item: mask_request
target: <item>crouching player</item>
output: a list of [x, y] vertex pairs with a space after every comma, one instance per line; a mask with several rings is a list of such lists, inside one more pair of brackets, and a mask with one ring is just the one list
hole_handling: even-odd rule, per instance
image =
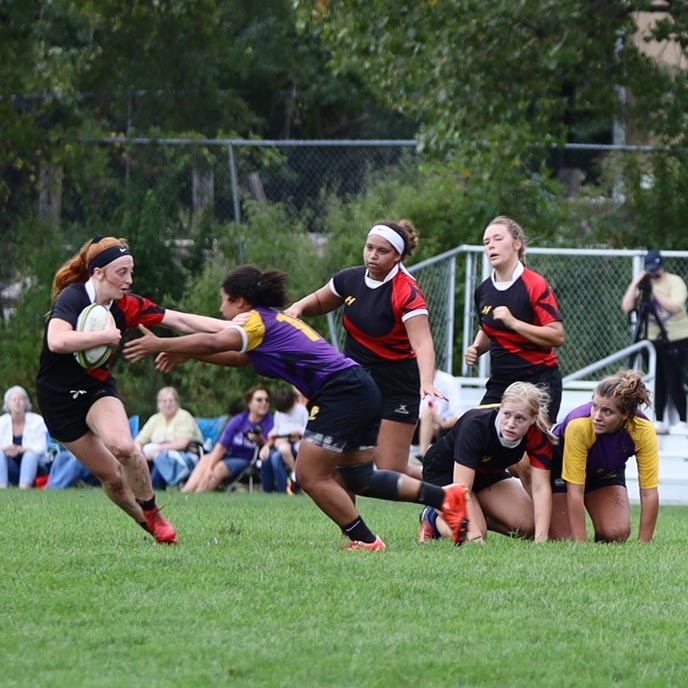
[[[469, 521], [468, 540], [481, 542], [486, 539], [488, 530], [508, 535], [535, 539], [539, 542], [547, 541], [549, 535], [552, 501], [550, 470], [555, 439], [549, 429], [547, 412], [549, 396], [543, 389], [527, 382], [514, 382], [503, 393], [501, 404], [477, 407], [463, 414], [449, 432], [432, 445], [424, 457], [423, 478], [437, 486], [460, 480], [473, 493], [467, 507]], [[451, 534], [443, 516], [430, 507], [421, 512], [420, 543]], [[506, 469], [519, 461], [526, 451], [533, 469], [531, 478], [532, 499], [519, 480], [512, 477]]]

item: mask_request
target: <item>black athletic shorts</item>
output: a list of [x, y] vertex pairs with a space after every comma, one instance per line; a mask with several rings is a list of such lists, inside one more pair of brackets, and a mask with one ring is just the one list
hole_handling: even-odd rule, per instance
[[86, 420], [87, 415], [94, 402], [103, 397], [110, 396], [120, 398], [114, 379], [110, 377], [104, 381], [94, 380], [94, 384], [88, 388], [78, 387], [71, 389], [63, 388], [56, 390], [40, 384], [37, 385], [37, 401], [51, 437], [61, 442], [72, 442], [85, 435], [89, 430]]
[[[562, 381], [560, 368], [557, 365], [546, 369], [530, 377], [522, 377], [521, 381], [545, 386], [550, 395], [550, 403], [548, 407], [548, 413], [550, 422], [555, 423], [561, 405], [562, 391]], [[489, 378], [486, 385], [486, 391], [480, 403], [482, 405], [500, 403], [504, 392], [509, 385], [517, 380], [497, 380]]]
[[418, 422], [420, 403], [420, 376], [416, 358], [396, 361], [388, 361], [377, 363], [368, 369], [382, 395], [382, 418], [403, 423], [414, 424]]
[[381, 399], [380, 392], [370, 375], [361, 366], [353, 366], [328, 377], [318, 392], [308, 403], [309, 417], [304, 434], [304, 440], [333, 451], [341, 453], [376, 447], [380, 421]]
[[444, 446], [444, 442], [440, 442], [431, 444], [422, 459], [422, 476], [424, 481], [439, 486], [444, 486], [453, 483], [453, 477], [454, 463], [453, 456], [447, 455], [447, 451], [441, 451]]

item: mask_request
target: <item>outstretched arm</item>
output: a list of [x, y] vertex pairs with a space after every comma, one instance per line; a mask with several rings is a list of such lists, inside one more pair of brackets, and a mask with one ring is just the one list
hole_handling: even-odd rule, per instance
[[[250, 364], [250, 360], [246, 354], [232, 351], [206, 356], [194, 356], [193, 359], [203, 362], [229, 367], [242, 367]], [[157, 355], [155, 361], [155, 365], [157, 370], [163, 373], [169, 373], [173, 371], [180, 365], [186, 362], [190, 357], [185, 355], [162, 352]]]
[[328, 283], [316, 291], [300, 299], [284, 310], [285, 314], [298, 319], [305, 317], [321, 315], [332, 311], [339, 307], [343, 303], [343, 299], [335, 294], [330, 288]]
[[217, 332], [227, 327], [227, 321], [222, 319], [178, 311], [170, 309], [166, 309], [164, 316], [160, 324], [165, 327], [181, 333]]
[[224, 329], [218, 332], [193, 334], [177, 337], [158, 337], [144, 326], [138, 325], [143, 336], [125, 343], [124, 354], [127, 359], [133, 362], [138, 361], [150, 355], [165, 352], [176, 354], [181, 354], [187, 357], [196, 358], [231, 352], [240, 352], [243, 346], [242, 337], [236, 328], [230, 327], [223, 321]]

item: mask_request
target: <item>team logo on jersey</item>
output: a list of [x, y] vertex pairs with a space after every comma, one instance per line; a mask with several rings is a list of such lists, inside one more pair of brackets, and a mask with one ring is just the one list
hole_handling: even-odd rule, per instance
[[491, 455], [485, 455], [481, 457], [481, 462], [484, 463], [485, 463], [491, 460]]
[[70, 394], [72, 395], [72, 399], [77, 399], [80, 395], [84, 395], [87, 394], [86, 390], [70, 390]]
[[407, 415], [410, 413], [409, 412], [406, 404], [400, 404], [394, 411], [394, 413], [398, 414]]
[[487, 315], [492, 310], [492, 306], [488, 305], [486, 306], [484, 306], [481, 312], [482, 315]]
[[308, 420], [311, 421], [315, 420], [320, 410], [319, 406], [315, 405], [311, 408]]
[[350, 296], [349, 296], [344, 299], [344, 304], [348, 306], [350, 306], [356, 301], [356, 297]]

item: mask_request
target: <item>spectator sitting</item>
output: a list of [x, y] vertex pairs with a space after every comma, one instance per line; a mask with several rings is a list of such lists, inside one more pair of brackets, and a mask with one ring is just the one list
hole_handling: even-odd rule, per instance
[[45, 469], [47, 465], [47, 442], [48, 430], [41, 415], [31, 412], [32, 405], [26, 390], [20, 386], [13, 386], [7, 390], [4, 396], [4, 413], [0, 418], [0, 488], [7, 488], [9, 484], [18, 485], [22, 490], [33, 486], [39, 467]]
[[[46, 487], [48, 489], [63, 489], [80, 486], [92, 486], [99, 487], [102, 483], [71, 451], [62, 445], [59, 445], [59, 450], [52, 461]], [[136, 434], [139, 427], [139, 416], [135, 415], [129, 418], [129, 425], [132, 436]]]
[[237, 415], [228, 422], [220, 439], [209, 453], [201, 458], [182, 490], [186, 492], [204, 492], [216, 489], [220, 484], [244, 470], [256, 456], [256, 452], [265, 442], [265, 438], [273, 428], [273, 416], [270, 412], [269, 395], [264, 387], [253, 387], [246, 391], [244, 398], [247, 410]]
[[431, 444], [440, 436], [449, 430], [455, 423], [461, 414], [459, 406], [460, 398], [459, 388], [456, 379], [451, 374], [437, 369], [432, 384], [446, 396], [446, 400], [439, 397], [424, 399], [421, 404], [418, 435], [419, 443], [419, 457], [422, 459]]
[[300, 392], [293, 387], [279, 389], [275, 396], [275, 403], [274, 426], [268, 435], [267, 440], [260, 450], [259, 456], [262, 461], [261, 468], [261, 480], [264, 493], [271, 493], [274, 487], [278, 493], [287, 493], [289, 473], [292, 477], [292, 493], [296, 492], [294, 469], [295, 459], [308, 419], [309, 414]]
[[159, 390], [157, 397], [158, 412], [149, 418], [135, 438], [135, 442], [140, 448], [145, 458], [151, 467], [151, 478], [154, 489], [164, 489], [168, 485], [173, 486], [188, 478], [198, 461], [198, 453], [187, 449], [192, 441], [203, 442], [203, 436], [192, 414], [181, 408], [178, 392], [174, 387], [165, 387]]
[[61, 448], [53, 460], [50, 469], [49, 478], [46, 487], [48, 489], [63, 489], [75, 486], [80, 483], [96, 486], [101, 485], [100, 480], [77, 459], [72, 452], [65, 448]]

